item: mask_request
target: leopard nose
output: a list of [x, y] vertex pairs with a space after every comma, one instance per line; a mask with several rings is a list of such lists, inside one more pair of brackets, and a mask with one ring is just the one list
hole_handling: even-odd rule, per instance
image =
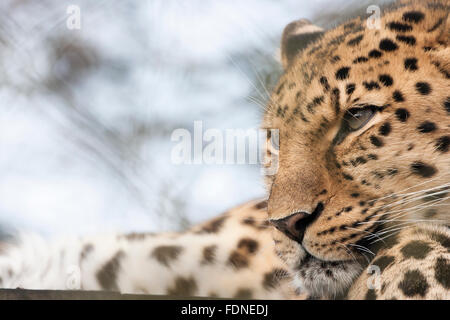
[[275, 220], [270, 220], [271, 223], [280, 231], [293, 240], [299, 243], [303, 241], [304, 234], [307, 226], [309, 224], [308, 221], [311, 214], [304, 212], [296, 212], [284, 218]]
[[303, 211], [296, 212], [284, 218], [278, 219], [274, 219], [270, 220], [271, 224], [275, 226], [279, 230], [291, 239], [301, 244], [303, 240], [305, 232], [307, 228], [310, 224], [314, 222], [324, 209], [324, 206], [322, 202], [319, 202], [314, 211], [311, 213]]

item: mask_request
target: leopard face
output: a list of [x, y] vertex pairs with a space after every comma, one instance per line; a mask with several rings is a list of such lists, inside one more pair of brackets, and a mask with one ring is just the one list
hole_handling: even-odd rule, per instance
[[357, 18], [326, 32], [302, 20], [289, 24], [283, 33], [282, 48], [282, 59], [285, 70], [268, 105], [263, 122], [263, 128], [279, 129], [278, 170], [275, 175], [267, 177], [270, 193], [268, 207], [269, 218], [276, 228], [273, 235], [278, 253], [291, 269], [297, 289], [309, 291], [313, 296], [338, 296], [345, 291], [372, 257], [377, 247], [387, 245], [397, 231], [423, 220], [446, 224], [450, 221], [448, 193], [450, 182], [450, 105], [449, 82], [450, 65], [448, 1], [417, 1], [399, 4], [383, 13], [380, 29], [369, 29], [364, 19]]

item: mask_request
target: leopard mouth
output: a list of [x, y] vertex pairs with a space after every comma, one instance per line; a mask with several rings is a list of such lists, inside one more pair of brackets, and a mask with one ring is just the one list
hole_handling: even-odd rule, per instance
[[[303, 241], [300, 246], [303, 251], [309, 255], [320, 261], [329, 262], [350, 263], [356, 261], [362, 264], [368, 264], [379, 250], [383, 247], [383, 241], [374, 241], [369, 239], [365, 237], [363, 237], [355, 242], [346, 244], [345, 247], [347, 250], [348, 255], [344, 259], [340, 258], [336, 259], [327, 259], [323, 257], [319, 257], [315, 254], [311, 252], [307, 245], [306, 246]], [[379, 225], [377, 228], [373, 229], [373, 233], [375, 234], [383, 230]]]
[[300, 264], [304, 264], [305, 261], [309, 261], [310, 260], [320, 262], [321, 266], [324, 268], [330, 267], [334, 267], [342, 265], [355, 263], [356, 261], [361, 262], [358, 260], [325, 260], [317, 257], [309, 252], [304, 248], [303, 248], [305, 251], [305, 255], [301, 261]]
[[332, 299], [339, 299], [345, 296], [346, 292], [353, 282], [359, 276], [365, 265], [363, 261], [355, 260], [344, 260], [330, 261], [320, 259], [311, 254], [304, 248], [305, 253], [299, 262], [295, 272], [294, 282], [301, 292], [306, 292], [312, 299], [320, 297], [324, 297]]

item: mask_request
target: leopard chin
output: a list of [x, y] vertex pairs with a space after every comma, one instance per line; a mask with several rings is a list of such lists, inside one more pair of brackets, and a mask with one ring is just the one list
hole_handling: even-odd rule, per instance
[[305, 253], [302, 257], [292, 273], [293, 284], [298, 292], [306, 292], [311, 299], [343, 299], [352, 284], [367, 265], [366, 261], [360, 260], [334, 261], [325, 261], [317, 258], [310, 254], [305, 249]]

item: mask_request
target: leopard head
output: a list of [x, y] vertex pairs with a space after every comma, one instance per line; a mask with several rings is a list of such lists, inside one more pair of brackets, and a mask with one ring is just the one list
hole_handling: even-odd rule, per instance
[[344, 293], [373, 255], [377, 247], [388, 246], [396, 231], [420, 220], [446, 223], [450, 220], [448, 195], [450, 180], [450, 106], [449, 83], [450, 64], [448, 2], [442, 1], [416, 1], [398, 4], [381, 15], [380, 28], [369, 28], [364, 19], [357, 18], [326, 32], [305, 20], [294, 21], [285, 28], [282, 39], [281, 56], [285, 71], [274, 91], [264, 116], [263, 127], [279, 130], [279, 145], [268, 149], [268, 157], [279, 163], [277, 173], [266, 178], [269, 192], [268, 212], [270, 220], [275, 227], [273, 235], [278, 253], [291, 269], [297, 290], [305, 290], [314, 296], [336, 297]]

